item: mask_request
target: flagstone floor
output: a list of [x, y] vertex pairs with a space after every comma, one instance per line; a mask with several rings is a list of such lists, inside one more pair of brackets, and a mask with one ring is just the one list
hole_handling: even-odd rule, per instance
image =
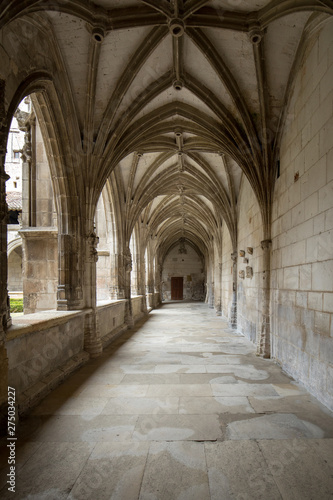
[[254, 346], [241, 335], [229, 329], [226, 322], [203, 303], [170, 302], [153, 312], [104, 351], [101, 357], [91, 361], [55, 390], [21, 423], [17, 444], [17, 474], [15, 495], [7, 490], [6, 464], [8, 452], [2, 440], [0, 498], [30, 499], [125, 500], [212, 500], [283, 499], [316, 500], [333, 499], [333, 415], [301, 386], [285, 375], [274, 362], [256, 357]]

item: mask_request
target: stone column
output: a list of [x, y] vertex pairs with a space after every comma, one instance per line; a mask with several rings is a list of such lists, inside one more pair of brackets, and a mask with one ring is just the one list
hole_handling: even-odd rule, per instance
[[152, 265], [149, 255], [148, 256], [148, 276], [147, 291], [148, 307], [150, 308], [154, 308], [154, 279]]
[[132, 261], [131, 282], [131, 296], [138, 295], [140, 295], [139, 278], [139, 255], [137, 254], [136, 253]]
[[[158, 264], [155, 269], [154, 291], [154, 307], [157, 307], [161, 302], [161, 290], [162, 272], [162, 268], [160, 264]], [[155, 301], [155, 294], [157, 294], [157, 298]]]
[[230, 310], [229, 325], [232, 328], [237, 328], [237, 251], [236, 251], [231, 254], [232, 266], [232, 301]]
[[65, 311], [82, 309], [84, 307], [83, 300], [82, 280], [81, 277], [82, 246], [80, 246], [81, 238], [77, 235], [59, 233], [58, 236], [58, 278], [57, 301], [57, 309]]
[[272, 240], [266, 239], [261, 242], [261, 246], [263, 253], [262, 286], [262, 315], [261, 326], [257, 338], [257, 355], [266, 358], [270, 358], [270, 253]]
[[145, 261], [144, 254], [142, 251], [139, 257], [139, 292], [142, 297], [141, 306], [141, 311], [145, 314], [147, 314], [147, 300], [146, 293], [145, 278], [146, 280]]
[[132, 308], [131, 293], [131, 282], [132, 260], [131, 253], [129, 247], [125, 247], [123, 254], [124, 269], [125, 285], [125, 297], [126, 301], [125, 312], [125, 322], [130, 329], [134, 325]]
[[214, 308], [214, 295], [215, 297], [214, 290], [214, 277], [212, 271], [212, 269], [209, 270], [209, 271], [207, 283], [208, 291], [208, 304], [209, 308]]
[[[215, 305], [216, 315], [218, 316], [222, 316], [222, 289], [221, 291], [222, 285], [222, 263], [218, 263], [217, 270], [218, 274], [217, 279], [217, 287], [216, 285], [217, 292], [215, 295]], [[216, 282], [216, 277], [215, 280]]]
[[0, 79], [0, 222], [1, 226], [0, 253], [0, 429], [3, 431], [6, 425], [7, 401], [8, 375], [8, 360], [5, 342], [6, 338], [6, 331], [11, 324], [8, 292], [7, 289], [7, 218], [8, 212], [6, 200], [6, 191], [5, 184], [8, 177], [4, 168], [6, 149], [7, 138], [6, 121], [6, 116], [4, 103], [5, 95], [5, 81]]
[[96, 265], [98, 258], [97, 251], [97, 247], [99, 239], [96, 235], [95, 230], [90, 231], [85, 238], [86, 259], [85, 257], [85, 272], [86, 306], [93, 311], [86, 314], [85, 318], [84, 333], [84, 348], [90, 355], [90, 357], [98, 357], [103, 351], [102, 343], [100, 337], [96, 303]]
[[111, 254], [111, 276], [110, 297], [114, 300], [120, 300], [125, 298], [124, 274], [123, 271], [123, 256], [119, 254]]

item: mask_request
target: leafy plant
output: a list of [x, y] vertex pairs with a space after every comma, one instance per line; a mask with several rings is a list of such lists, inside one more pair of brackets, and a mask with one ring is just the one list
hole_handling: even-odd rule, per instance
[[10, 299], [10, 312], [12, 313], [23, 312], [23, 299]]

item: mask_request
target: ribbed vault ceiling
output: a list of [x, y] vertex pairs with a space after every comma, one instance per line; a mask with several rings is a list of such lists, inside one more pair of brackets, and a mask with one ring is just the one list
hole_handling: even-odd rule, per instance
[[111, 173], [123, 200], [128, 241], [136, 222], [147, 225], [164, 254], [183, 236], [201, 253], [205, 254], [223, 223], [227, 224], [234, 244], [236, 236], [236, 214], [241, 176], [246, 175], [256, 195], [264, 217], [270, 203], [279, 152], [279, 144], [294, 75], [304, 46], [304, 34], [315, 20], [333, 14], [332, 0], [97, 0], [90, 2], [79, 0], [26, 0], [19, 2], [2, 0], [0, 25], [17, 16], [9, 25], [20, 21], [48, 33], [49, 43], [54, 45], [71, 92], [78, 133], [81, 137], [86, 160], [85, 182], [96, 185], [96, 193], [100, 192]]

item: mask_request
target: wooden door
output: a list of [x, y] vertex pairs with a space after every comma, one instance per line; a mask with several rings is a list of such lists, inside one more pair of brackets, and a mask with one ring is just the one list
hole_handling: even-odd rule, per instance
[[171, 280], [171, 300], [183, 300], [183, 277], [172, 277]]

